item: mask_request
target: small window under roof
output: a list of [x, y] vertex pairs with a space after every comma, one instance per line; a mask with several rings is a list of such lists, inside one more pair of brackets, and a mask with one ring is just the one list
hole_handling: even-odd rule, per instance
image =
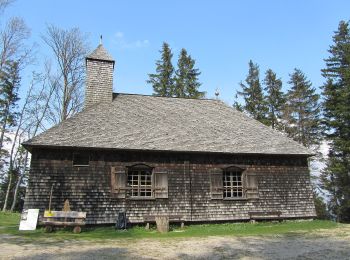
[[89, 154], [81, 153], [74, 153], [73, 156], [73, 166], [89, 166], [90, 157]]

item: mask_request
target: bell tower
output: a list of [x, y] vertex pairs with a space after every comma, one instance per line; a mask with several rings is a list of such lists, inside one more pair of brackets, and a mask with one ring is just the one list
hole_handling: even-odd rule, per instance
[[101, 40], [98, 46], [91, 54], [86, 57], [86, 66], [87, 76], [85, 94], [85, 102], [84, 107], [86, 108], [97, 103], [106, 102], [111, 102], [113, 97], [113, 74], [115, 62], [111, 55], [107, 51], [102, 44], [102, 35]]

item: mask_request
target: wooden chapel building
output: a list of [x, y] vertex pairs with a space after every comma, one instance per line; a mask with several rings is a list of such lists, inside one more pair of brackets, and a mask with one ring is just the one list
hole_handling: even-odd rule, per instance
[[22, 144], [32, 153], [30, 173], [24, 208], [39, 208], [41, 213], [48, 208], [51, 186], [53, 188], [51, 209], [61, 210], [65, 200], [69, 199], [72, 210], [87, 212], [87, 224], [102, 224], [115, 223], [118, 212], [126, 212], [128, 223], [139, 223], [144, 222], [145, 217], [152, 215], [181, 215], [185, 222], [236, 221], [250, 220], [252, 212], [268, 215], [273, 212], [279, 212], [280, 217], [284, 219], [316, 217], [308, 164], [309, 150], [278, 132], [249, 117], [218, 100], [175, 98], [117, 93], [113, 93], [113, 73], [115, 62], [101, 44], [86, 58], [87, 78], [85, 104], [83, 111]]

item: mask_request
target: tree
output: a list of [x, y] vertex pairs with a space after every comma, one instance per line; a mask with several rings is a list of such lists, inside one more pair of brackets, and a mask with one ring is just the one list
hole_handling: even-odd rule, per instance
[[319, 100], [320, 96], [316, 93], [316, 89], [312, 87], [311, 83], [300, 69], [295, 69], [293, 73], [291, 74], [289, 83], [291, 87], [287, 94], [287, 99], [284, 111], [285, 129], [289, 136], [301, 144], [309, 148], [319, 144], [320, 140], [320, 109]]
[[314, 201], [317, 218], [317, 219], [328, 220], [330, 219], [330, 216], [328, 211], [327, 210], [327, 206], [323, 199], [320, 195], [315, 192], [314, 193]]
[[85, 58], [88, 52], [88, 47], [86, 42], [87, 36], [81, 32], [77, 27], [69, 30], [61, 29], [50, 24], [47, 28], [47, 33], [42, 37], [44, 41], [51, 49], [57, 63], [57, 73], [50, 76], [51, 80], [57, 84], [54, 94], [49, 113], [52, 123], [56, 124], [68, 118], [81, 110], [83, 105], [83, 92], [85, 81]]
[[16, 112], [14, 109], [16, 108], [19, 98], [18, 94], [18, 90], [20, 82], [19, 69], [19, 63], [12, 61], [7, 61], [0, 72], [0, 128], [0, 149], [2, 149], [4, 140], [5, 134], [8, 128], [15, 125], [15, 120]]
[[0, 15], [4, 10], [5, 9], [6, 9], [8, 5], [9, 5], [14, 1], [12, 0], [0, 0]]
[[[21, 18], [12, 17], [0, 31], [0, 84], [0, 110], [1, 108], [0, 117], [0, 122], [1, 126], [0, 133], [0, 152], [2, 149], [4, 140], [5, 132], [9, 126], [11, 126], [13, 118], [13, 113], [9, 110], [12, 108], [13, 104], [17, 102], [16, 97], [11, 95], [16, 93], [16, 88], [18, 88], [17, 83], [14, 77], [19, 77], [19, 71], [26, 65], [30, 58], [31, 49], [24, 44], [30, 35], [30, 31]], [[0, 0], [0, 13], [13, 1]], [[12, 83], [16, 84], [11, 87]]]
[[21, 68], [31, 61], [31, 57], [32, 49], [25, 45], [25, 41], [30, 37], [30, 31], [26, 25], [22, 18], [17, 17], [13, 17], [7, 22], [5, 26], [0, 32], [0, 71], [5, 66], [6, 62], [12, 61], [16, 61]]
[[162, 47], [161, 54], [161, 59], [156, 61], [156, 74], [149, 74], [149, 78], [147, 81], [147, 83], [152, 85], [154, 93], [152, 94], [167, 97], [172, 97], [174, 90], [174, 68], [172, 64], [172, 59], [173, 55], [168, 43], [164, 42]]
[[181, 49], [181, 50], [177, 64], [178, 68], [175, 73], [175, 81], [174, 96], [179, 97], [186, 97], [187, 88], [187, 80], [189, 71], [188, 64], [188, 57], [187, 52], [185, 49]]
[[282, 111], [285, 103], [285, 97], [282, 91], [282, 82], [271, 69], [266, 71], [265, 76], [264, 82], [265, 88], [263, 89], [267, 92], [266, 98], [266, 102], [268, 107], [267, 118], [267, 124], [271, 126], [273, 129], [277, 128], [281, 128], [282, 115]]
[[12, 129], [11, 135], [12, 137], [9, 157], [8, 159], [7, 176], [5, 177], [0, 185], [7, 192], [3, 194], [0, 194], [1, 200], [3, 200], [3, 210], [7, 210], [7, 205], [11, 203], [10, 211], [16, 210], [21, 210], [21, 201], [17, 201], [19, 197], [23, 197], [23, 193], [25, 188], [23, 185], [28, 177], [29, 167], [29, 152], [22, 147], [21, 144], [24, 140], [34, 137], [40, 131], [50, 127], [45, 121], [49, 106], [55, 89], [55, 85], [50, 84], [49, 76], [51, 73], [49, 64], [46, 64], [45, 68], [45, 72], [41, 74], [33, 73], [32, 80], [25, 97], [20, 110], [18, 114], [16, 127]]
[[259, 76], [259, 67], [256, 63], [255, 65], [251, 59], [249, 62], [249, 71], [245, 81], [247, 84], [239, 83], [243, 91], [238, 91], [237, 94], [243, 97], [244, 101], [244, 105], [242, 106], [245, 112], [246, 112], [250, 115], [255, 119], [261, 122], [266, 124], [267, 120], [266, 115], [268, 108], [266, 104], [262, 88], [260, 83]]
[[321, 176], [322, 186], [330, 193], [330, 199], [328, 204], [331, 211], [338, 221], [346, 222], [350, 222], [350, 43], [349, 22], [341, 21], [333, 37], [333, 44], [328, 51], [330, 55], [325, 61], [326, 67], [322, 70], [322, 74], [326, 81], [322, 88], [323, 100], [323, 124], [325, 128], [325, 137], [328, 139], [330, 147], [328, 157], [327, 165]]
[[[10, 151], [2, 149], [5, 141], [11, 141], [12, 147], [16, 143], [12, 139], [13, 133], [13, 129], [16, 124], [17, 115], [16, 111], [17, 103], [19, 99], [18, 94], [18, 89], [20, 81], [20, 72], [26, 65], [32, 61], [32, 56], [31, 56], [34, 45], [31, 48], [26, 45], [26, 41], [30, 36], [30, 31], [22, 19], [18, 17], [11, 17], [0, 30], [0, 128], [0, 158], [1, 178], [2, 184], [0, 188], [1, 200], [3, 200], [7, 203], [9, 196], [9, 190], [13, 184], [12, 181], [16, 174], [13, 165], [12, 155], [18, 154], [18, 149], [10, 149]], [[0, 13], [2, 13], [13, 0], [0, 0]], [[4, 185], [4, 180], [7, 181], [8, 185]]]
[[205, 96], [205, 92], [202, 92], [198, 90], [201, 84], [198, 80], [198, 76], [201, 74], [198, 69], [195, 68], [195, 60], [191, 58], [191, 56], [187, 54], [187, 51], [183, 48], [180, 53], [178, 61], [178, 68], [175, 73], [175, 87], [173, 92], [173, 96], [177, 97], [194, 98], [202, 98]]
[[[2, 149], [5, 133], [8, 128], [15, 125], [15, 119], [17, 115], [15, 108], [17, 107], [17, 103], [19, 99], [18, 90], [20, 82], [19, 69], [17, 62], [8, 61], [3, 67], [2, 71], [0, 71], [0, 124], [1, 122], [0, 148]], [[9, 197], [10, 188], [12, 184], [12, 179], [14, 172], [12, 161], [10, 158], [10, 163], [8, 171], [8, 187], [6, 193], [3, 207], [3, 211], [6, 209], [8, 197]], [[14, 150], [12, 148], [10, 155], [12, 159]]]
[[244, 108], [243, 108], [242, 104], [239, 103], [238, 98], [238, 93], [236, 93], [235, 96], [235, 100], [233, 106], [235, 109], [241, 112], [244, 112]]

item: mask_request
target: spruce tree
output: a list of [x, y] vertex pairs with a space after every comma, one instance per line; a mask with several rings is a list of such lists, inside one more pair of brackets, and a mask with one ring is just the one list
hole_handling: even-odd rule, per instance
[[174, 97], [197, 98], [202, 98], [205, 96], [205, 92], [202, 92], [198, 90], [201, 84], [198, 80], [198, 76], [201, 74], [197, 68], [195, 68], [195, 60], [191, 58], [191, 57], [183, 47], [180, 53], [178, 61], [178, 68], [175, 73], [175, 87], [173, 93]]
[[147, 83], [152, 85], [154, 93], [152, 94], [162, 96], [169, 97], [173, 96], [174, 86], [174, 68], [172, 64], [172, 59], [173, 55], [170, 48], [168, 43], [164, 42], [162, 47], [161, 54], [161, 59], [156, 61], [156, 74], [149, 74], [149, 78], [147, 81]]
[[177, 66], [178, 67], [175, 73], [175, 84], [174, 93], [173, 93], [175, 97], [186, 97], [187, 86], [188, 70], [188, 66], [187, 68], [188, 62], [187, 52], [185, 49], [181, 49], [181, 50], [178, 61]]
[[296, 141], [305, 146], [310, 148], [320, 143], [320, 113], [319, 96], [316, 92], [316, 90], [303, 72], [299, 69], [295, 69], [293, 73], [291, 74], [289, 83], [291, 87], [287, 94], [287, 100], [284, 112], [284, 118], [286, 121], [285, 129], [289, 136], [293, 138]]
[[266, 114], [268, 110], [259, 78], [259, 67], [256, 63], [255, 65], [251, 59], [249, 62], [249, 71], [245, 81], [247, 84], [240, 83], [242, 90], [237, 92], [237, 94], [243, 97], [245, 103], [243, 106], [244, 111], [246, 112], [254, 118], [263, 123], [266, 124], [267, 122]]
[[281, 128], [282, 114], [283, 106], [284, 108], [285, 98], [284, 94], [282, 91], [282, 82], [280, 78], [277, 78], [276, 74], [270, 69], [268, 69], [265, 74], [264, 84], [265, 86], [264, 90], [267, 92], [266, 98], [266, 102], [268, 107], [267, 118], [267, 124], [271, 126], [274, 130], [275, 128], [279, 129]]
[[233, 106], [235, 109], [241, 112], [245, 112], [244, 111], [243, 105], [238, 102], [238, 93], [236, 93], [235, 96], [235, 100]]
[[[6, 61], [0, 72], [0, 122], [1, 126], [0, 141], [0, 155], [2, 158], [6, 154], [2, 148], [4, 143], [5, 134], [11, 127], [15, 125], [15, 119], [17, 115], [15, 109], [17, 105], [19, 98], [18, 94], [18, 90], [20, 82], [19, 69], [19, 63], [12, 61]], [[11, 162], [9, 168], [7, 172], [7, 176], [5, 176], [5, 180], [7, 179], [8, 183], [4, 200], [2, 211], [6, 210], [8, 200], [11, 188], [13, 184], [12, 180], [14, 175], [14, 171]]]
[[328, 51], [330, 55], [325, 61], [327, 67], [321, 71], [326, 81], [322, 88], [323, 92], [323, 124], [325, 128], [325, 135], [329, 142], [330, 147], [326, 169], [324, 171], [321, 176], [322, 186], [330, 193], [329, 207], [332, 213], [339, 221], [346, 222], [350, 222], [350, 33], [349, 22], [341, 21], [333, 37], [333, 44]]
[[14, 109], [17, 105], [18, 100], [19, 102], [18, 90], [20, 82], [19, 69], [19, 63], [14, 61], [6, 61], [0, 73], [0, 132], [0, 150], [2, 150], [4, 140], [5, 132], [11, 127], [15, 125], [15, 121], [16, 113]]

